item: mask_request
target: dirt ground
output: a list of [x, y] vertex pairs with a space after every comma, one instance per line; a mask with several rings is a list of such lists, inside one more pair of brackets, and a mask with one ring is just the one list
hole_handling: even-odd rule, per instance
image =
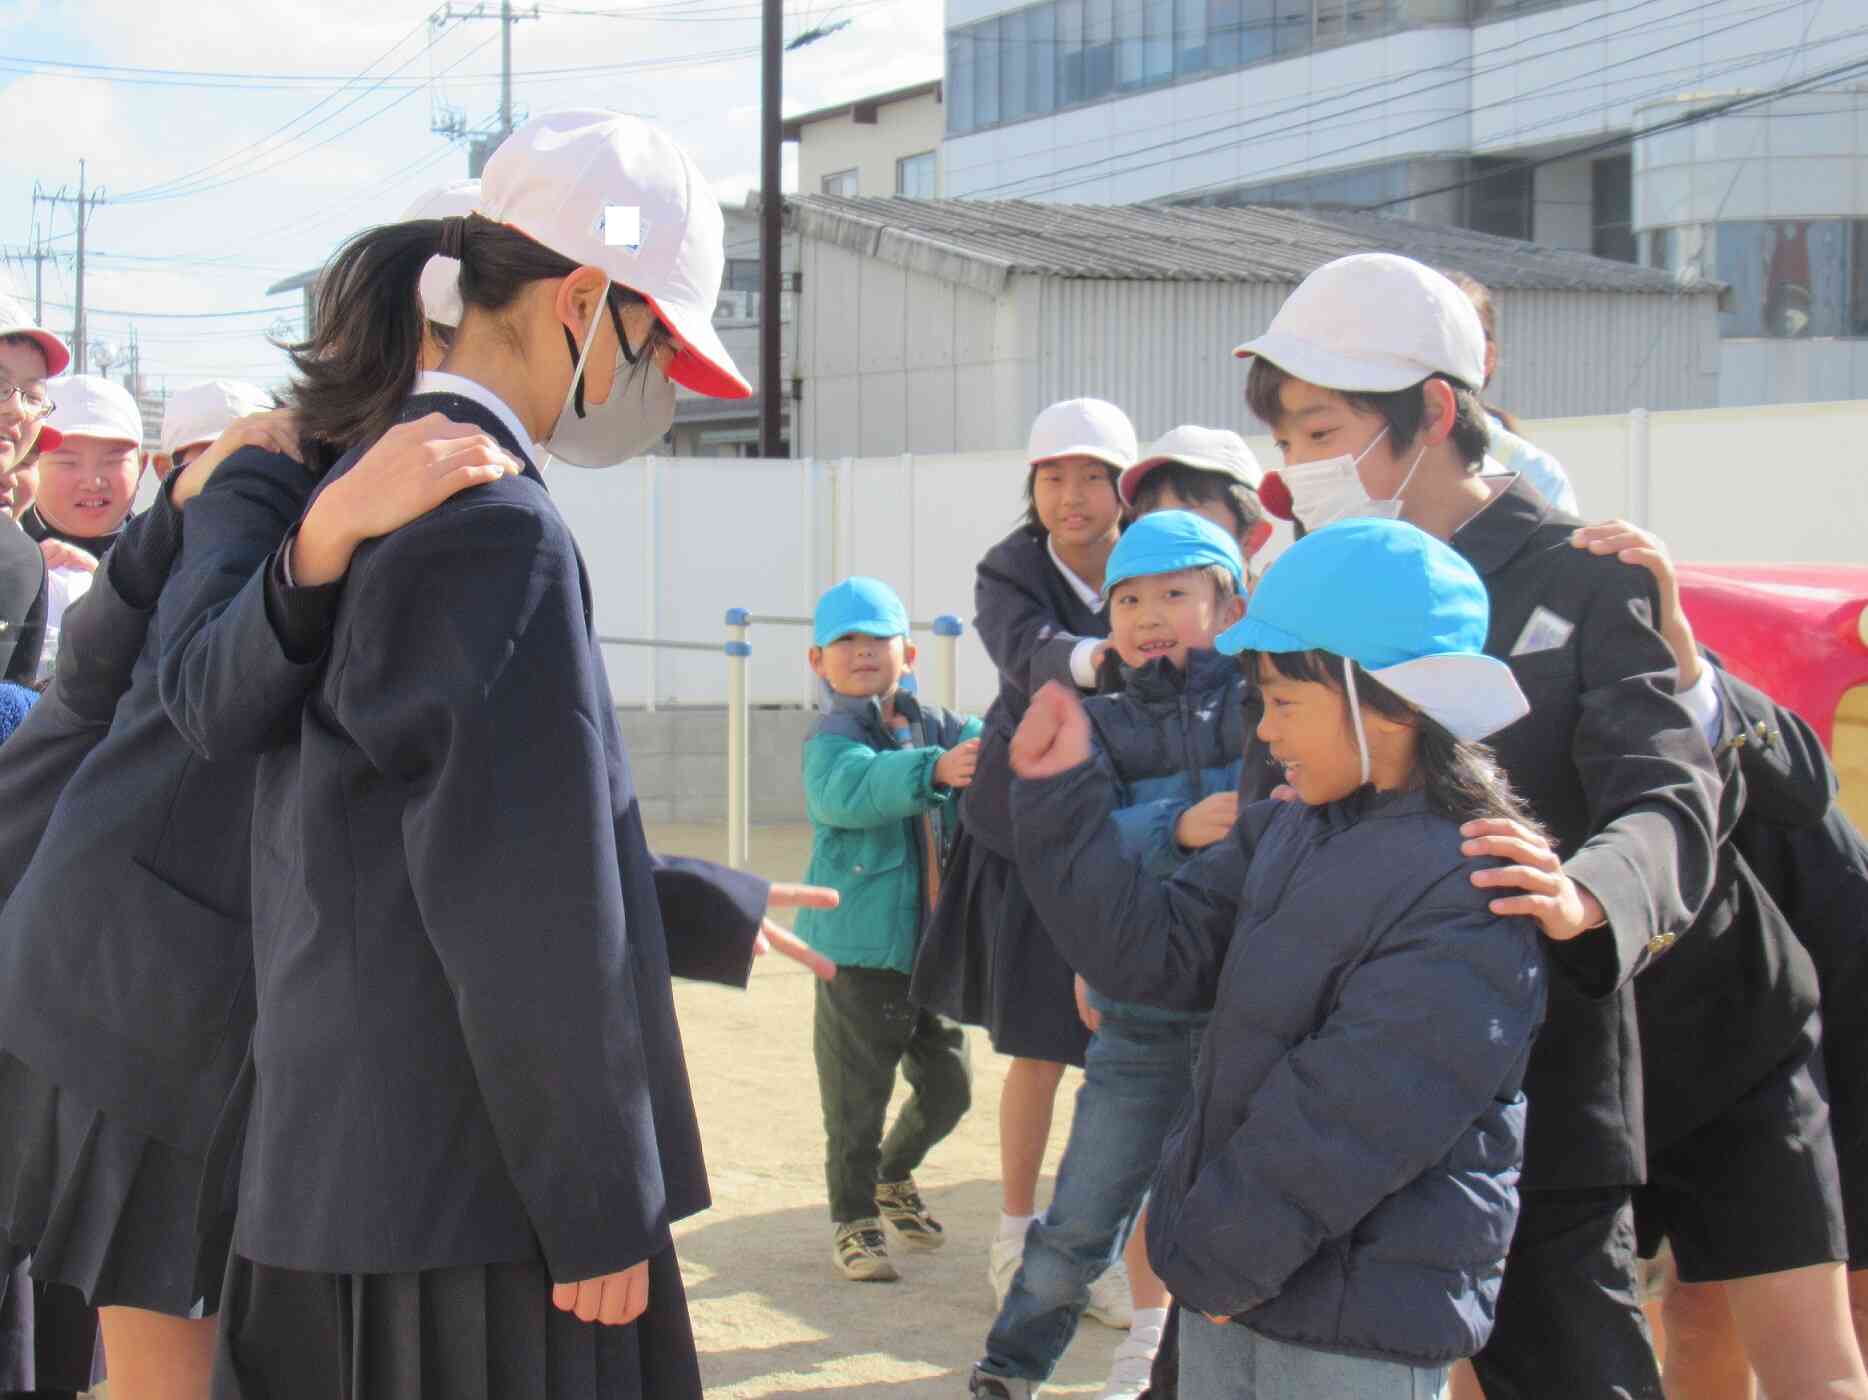
[[[999, 1220], [997, 1103], [1007, 1063], [973, 1031], [974, 1108], [918, 1174], [919, 1185], [949, 1237], [941, 1252], [898, 1259], [903, 1279], [890, 1285], [845, 1282], [832, 1268], [823, 1176], [824, 1141], [811, 1050], [812, 978], [789, 960], [762, 960], [747, 991], [677, 983], [677, 1000], [712, 1183], [713, 1209], [676, 1228], [708, 1394], [726, 1400], [765, 1400], [809, 1396], [963, 1397], [968, 1369], [980, 1352], [994, 1312], [986, 1271], [987, 1246]], [[1086, 1322], [1046, 1395], [1096, 1396], [1120, 1333]], [[751, 865], [768, 878], [796, 881], [806, 867], [809, 827], [784, 825], [752, 831]], [[664, 827], [650, 831], [651, 843], [662, 852], [724, 859], [724, 827]], [[1079, 1076], [1072, 1071], [1061, 1090], [1047, 1169], [1062, 1155]], [[1048, 1199], [1048, 1173], [1038, 1199]]]

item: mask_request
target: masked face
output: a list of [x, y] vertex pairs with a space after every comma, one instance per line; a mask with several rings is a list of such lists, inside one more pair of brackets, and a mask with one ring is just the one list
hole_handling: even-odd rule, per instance
[[1393, 496], [1382, 500], [1370, 497], [1358, 469], [1360, 463], [1388, 433], [1386, 425], [1361, 451], [1283, 468], [1280, 473], [1290, 493], [1293, 512], [1307, 530], [1315, 530], [1339, 520], [1357, 518], [1399, 519], [1403, 508], [1403, 495], [1426, 452], [1423, 446]]
[[594, 315], [580, 350], [575, 354], [573, 377], [552, 433], [541, 445], [553, 458], [578, 467], [602, 469], [645, 453], [663, 438], [672, 423], [675, 407], [675, 386], [652, 360], [632, 364], [622, 325], [608, 299], [610, 283], [606, 277], [602, 298], [622, 351], [604, 402], [590, 405], [580, 393], [587, 361], [605, 316]]

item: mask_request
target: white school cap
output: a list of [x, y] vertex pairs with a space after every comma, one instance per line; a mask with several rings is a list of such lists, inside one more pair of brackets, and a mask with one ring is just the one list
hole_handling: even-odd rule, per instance
[[1124, 471], [1134, 463], [1138, 451], [1137, 436], [1129, 419], [1121, 409], [1105, 401], [1092, 398], [1079, 398], [1056, 403], [1042, 411], [1033, 423], [1029, 440], [1028, 463], [1034, 465], [1070, 456], [1088, 456]]
[[[419, 292], [425, 318], [453, 328], [459, 325], [463, 312], [459, 288], [460, 264], [458, 259], [438, 254], [428, 260], [420, 277]], [[427, 191], [414, 202], [402, 216], [403, 221], [465, 217], [474, 211], [480, 200], [481, 183], [478, 179], [454, 181]]]
[[61, 374], [68, 367], [71, 357], [67, 348], [56, 336], [34, 323], [21, 302], [8, 293], [0, 292], [0, 337], [18, 335], [29, 337], [41, 348], [46, 360], [48, 377]]
[[748, 398], [752, 394], [711, 322], [725, 265], [723, 217], [710, 187], [686, 153], [660, 128], [638, 118], [600, 109], [575, 109], [544, 114], [526, 123], [505, 139], [484, 168], [478, 214], [511, 227], [567, 258], [605, 270], [616, 284], [641, 294], [676, 338], [677, 349], [668, 377], [698, 393], [717, 398]]
[[1350, 392], [1393, 393], [1440, 373], [1476, 391], [1484, 380], [1485, 340], [1478, 314], [1465, 294], [1444, 275], [1416, 261], [1396, 254], [1357, 254], [1332, 261], [1309, 274], [1285, 302], [1264, 334], [1235, 348], [1236, 357], [1261, 356], [1294, 377], [1325, 388]]
[[47, 386], [55, 405], [47, 420], [48, 425], [65, 438], [84, 436], [103, 440], [129, 442], [141, 447], [144, 431], [141, 413], [130, 393], [120, 385], [98, 376], [76, 375], [58, 379]]
[[166, 403], [158, 448], [163, 455], [170, 456], [188, 447], [211, 442], [238, 419], [274, 408], [271, 397], [258, 387], [244, 382], [217, 379], [191, 386], [172, 395]]
[[1124, 472], [1119, 482], [1119, 492], [1124, 503], [1131, 506], [1145, 477], [1158, 467], [1172, 463], [1225, 475], [1256, 492], [1263, 479], [1263, 470], [1245, 440], [1237, 432], [1183, 424], [1171, 430], [1150, 446], [1147, 455]]

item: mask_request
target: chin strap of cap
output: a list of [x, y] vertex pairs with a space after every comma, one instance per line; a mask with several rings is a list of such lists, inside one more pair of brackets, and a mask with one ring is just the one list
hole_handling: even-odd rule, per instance
[[1343, 667], [1347, 699], [1359, 751], [1360, 767], [1360, 785], [1366, 785], [1371, 781], [1372, 773], [1371, 758], [1362, 717], [1355, 674], [1355, 664], [1351, 659], [1343, 657]]

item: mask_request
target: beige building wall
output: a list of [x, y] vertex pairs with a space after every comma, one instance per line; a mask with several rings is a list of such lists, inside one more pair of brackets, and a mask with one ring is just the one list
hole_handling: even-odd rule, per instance
[[823, 177], [852, 168], [858, 172], [858, 196], [888, 196], [896, 194], [896, 160], [925, 152], [936, 152], [936, 198], [943, 192], [939, 174], [939, 155], [944, 133], [944, 109], [935, 92], [879, 107], [875, 124], [858, 124], [849, 113], [804, 125], [799, 142], [799, 193], [824, 194]]

